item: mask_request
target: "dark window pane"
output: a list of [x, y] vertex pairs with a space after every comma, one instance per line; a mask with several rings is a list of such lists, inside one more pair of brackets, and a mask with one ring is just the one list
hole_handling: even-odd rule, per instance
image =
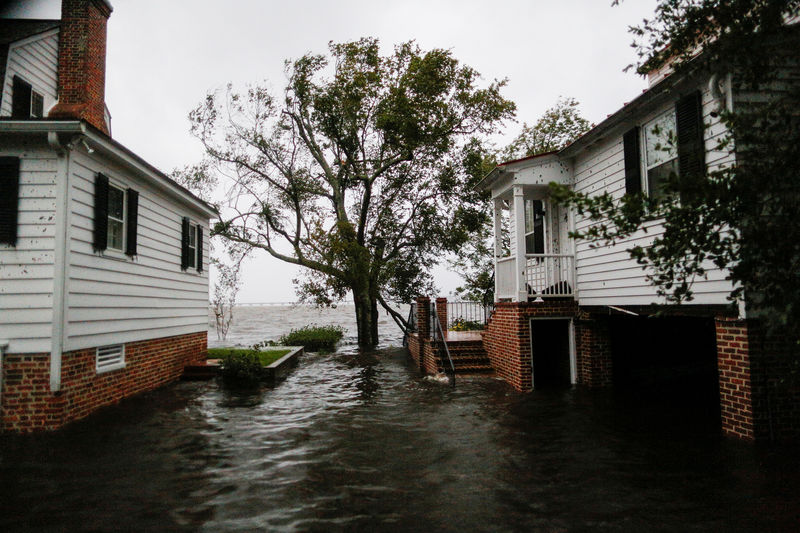
[[123, 223], [109, 218], [108, 227], [108, 240], [107, 242], [108, 248], [119, 250], [121, 251], [123, 247]]
[[677, 174], [678, 168], [678, 159], [674, 159], [648, 170], [648, 193], [651, 198], [656, 199], [662, 198], [666, 195], [665, 188], [666, 183], [670, 175], [674, 173]]
[[108, 206], [108, 212], [109, 216], [117, 219], [122, 220], [123, 216], [123, 210], [124, 192], [121, 190], [114, 187], [109, 187]]
[[32, 92], [31, 101], [31, 118], [43, 118], [43, 96], [35, 92]]

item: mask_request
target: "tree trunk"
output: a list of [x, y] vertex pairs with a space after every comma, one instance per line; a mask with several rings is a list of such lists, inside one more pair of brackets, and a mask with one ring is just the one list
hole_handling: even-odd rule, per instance
[[362, 289], [360, 290], [353, 288], [353, 292], [357, 324], [358, 343], [360, 347], [367, 348], [375, 347], [378, 341], [378, 324], [377, 299], [371, 296], [370, 291]]

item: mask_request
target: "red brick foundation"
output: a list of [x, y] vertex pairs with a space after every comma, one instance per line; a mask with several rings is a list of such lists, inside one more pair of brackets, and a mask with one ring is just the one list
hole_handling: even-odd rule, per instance
[[721, 424], [723, 433], [747, 440], [786, 440], [800, 438], [800, 388], [792, 372], [796, 356], [790, 341], [775, 334], [767, 334], [758, 322], [719, 317], [716, 320], [716, 331], [720, 397]]
[[125, 345], [125, 368], [98, 374], [95, 369], [95, 348], [63, 353], [62, 358], [62, 390], [56, 394], [50, 393], [49, 354], [9, 354], [4, 357], [2, 403], [0, 407], [0, 429], [24, 432], [56, 429], [71, 421], [83, 418], [102, 406], [113, 404], [124, 398], [161, 386], [179, 378], [186, 363], [205, 357], [207, 349], [207, 332], [199, 332], [190, 334], [129, 343]]
[[591, 387], [607, 387], [612, 385], [613, 371], [609, 324], [605, 317], [594, 317], [582, 312], [575, 325], [577, 371], [578, 377], [578, 383]]
[[[498, 302], [484, 334], [484, 345], [495, 372], [517, 390], [528, 391], [532, 389], [532, 376], [530, 319], [539, 318], [576, 318], [580, 314], [577, 302], [571, 299], [554, 299], [541, 302]], [[610, 372], [610, 354], [608, 363], [596, 363], [592, 362], [597, 355], [593, 350], [600, 346], [600, 342], [577, 342], [576, 346], [579, 369], [583, 365], [589, 367], [593, 365], [605, 368]], [[591, 373], [578, 371], [578, 382], [590, 385], [605, 384], [591, 379]], [[601, 352], [601, 356], [605, 358], [607, 353]], [[576, 326], [576, 337], [579, 332]]]

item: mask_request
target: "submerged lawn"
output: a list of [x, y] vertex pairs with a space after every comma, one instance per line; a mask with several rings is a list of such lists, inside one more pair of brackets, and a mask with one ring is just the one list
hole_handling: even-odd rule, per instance
[[241, 355], [254, 353], [258, 355], [260, 363], [264, 366], [268, 366], [282, 357], [290, 353], [291, 349], [281, 349], [258, 351], [250, 349], [220, 348], [212, 348], [208, 350], [208, 359], [221, 359], [226, 356], [231, 355]]

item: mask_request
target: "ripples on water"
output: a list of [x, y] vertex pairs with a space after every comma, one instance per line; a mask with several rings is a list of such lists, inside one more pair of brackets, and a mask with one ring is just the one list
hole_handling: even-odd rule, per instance
[[[495, 380], [460, 380], [456, 388], [420, 377], [409, 365], [394, 333], [382, 348], [371, 353], [360, 353], [348, 342], [335, 355], [306, 354], [295, 372], [277, 388], [236, 394], [211, 383], [180, 383], [121, 403], [57, 433], [30, 437], [4, 436], [0, 442], [0, 531], [152, 530], [429, 531], [730, 531], [796, 530], [798, 523], [798, 462], [792, 450], [755, 448], [719, 438], [701, 415], [616, 394], [571, 389], [519, 394]], [[270, 337], [287, 312], [244, 311], [234, 338], [245, 344]], [[349, 323], [343, 309], [338, 322]]]

